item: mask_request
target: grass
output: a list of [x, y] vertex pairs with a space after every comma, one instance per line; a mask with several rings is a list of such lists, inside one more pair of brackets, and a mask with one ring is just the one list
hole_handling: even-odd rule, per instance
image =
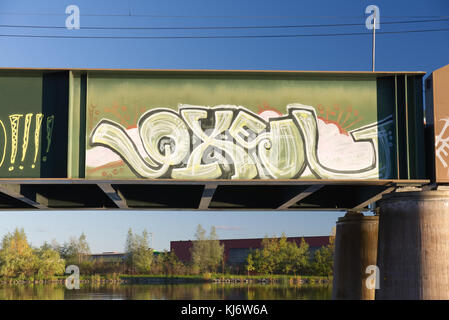
[[[196, 281], [211, 281], [215, 279], [234, 280], [257, 280], [261, 281], [265, 279], [269, 281], [288, 282], [301, 279], [311, 284], [316, 284], [324, 282], [332, 282], [332, 277], [291, 275], [272, 275], [268, 274], [262, 275], [229, 274], [213, 273], [207, 273], [199, 275], [169, 275], [161, 274], [157, 275], [153, 274], [140, 275], [118, 274], [106, 274], [102, 275], [98, 274], [90, 275], [80, 275], [80, 281], [91, 280], [91, 281], [110, 280], [116, 280], [130, 278], [152, 278], [181, 279]], [[30, 282], [36, 280], [45, 280], [62, 281], [66, 279], [68, 275], [59, 275], [46, 278], [29, 277], [27, 278], [4, 278], [0, 277], [0, 282], [5, 281], [7, 282], [22, 281]]]

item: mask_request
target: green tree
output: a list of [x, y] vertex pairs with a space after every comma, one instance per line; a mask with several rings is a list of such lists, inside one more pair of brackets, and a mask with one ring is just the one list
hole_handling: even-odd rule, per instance
[[83, 232], [79, 237], [80, 238], [70, 237], [68, 244], [66, 241], [64, 244], [59, 250], [59, 253], [62, 258], [66, 260], [68, 264], [80, 264], [87, 261], [88, 256], [90, 253], [90, 248], [86, 236]]
[[203, 229], [201, 225], [198, 225], [195, 235], [195, 240], [193, 243], [191, 250], [192, 260], [192, 264], [195, 270], [202, 273], [207, 272], [216, 272], [223, 260], [224, 250], [224, 245], [220, 244], [216, 231], [216, 227], [212, 226], [210, 232], [209, 237], [206, 236], [206, 230]]
[[149, 234], [145, 229], [142, 233], [142, 235], [134, 235], [131, 229], [129, 229], [126, 241], [125, 248], [126, 253], [125, 260], [128, 267], [132, 273], [149, 273], [153, 262], [154, 253], [149, 244]]
[[172, 274], [183, 274], [184, 272], [184, 265], [178, 258], [174, 252], [168, 252], [164, 250], [159, 256], [158, 259], [160, 261], [161, 267], [162, 272], [167, 275]]
[[137, 247], [133, 233], [131, 228], [129, 228], [127, 235], [125, 246], [125, 263], [130, 273], [133, 274], [135, 271], [133, 260], [133, 255], [136, 250]]
[[251, 272], [253, 272], [255, 269], [255, 264], [254, 262], [252, 253], [249, 253], [247, 257], [246, 264], [245, 268], [246, 268], [248, 275], [249, 276]]
[[209, 270], [213, 272], [217, 272], [218, 267], [222, 264], [223, 260], [224, 252], [224, 245], [221, 245], [217, 234], [215, 226], [212, 226], [210, 232], [209, 238], [207, 241], [209, 254], [208, 257], [208, 266]]
[[315, 252], [313, 261], [312, 265], [312, 269], [315, 275], [330, 277], [333, 273], [333, 264], [335, 244], [335, 237], [332, 233], [329, 238], [329, 244], [320, 248]]
[[60, 256], [58, 252], [53, 249], [46, 243], [35, 251], [35, 264], [37, 273], [39, 277], [49, 277], [58, 274], [64, 274], [65, 268], [65, 261]]
[[265, 236], [262, 242], [262, 248], [254, 250], [247, 256], [246, 265], [247, 271], [253, 271], [264, 274], [289, 274], [306, 273], [309, 267], [309, 247], [303, 238], [299, 246], [294, 242], [287, 241], [287, 238], [284, 233], [281, 238], [271, 237]]

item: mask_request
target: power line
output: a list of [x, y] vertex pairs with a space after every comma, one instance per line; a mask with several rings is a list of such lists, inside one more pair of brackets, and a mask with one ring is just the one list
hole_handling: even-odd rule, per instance
[[[370, 35], [372, 33], [360, 32], [358, 33], [337, 33], [315, 34], [291, 34], [269, 35], [233, 35], [215, 36], [217, 35], [209, 36], [75, 36], [53, 35], [12, 35], [0, 34], [0, 37], [31, 38], [48, 38], [81, 39], [153, 39], [228, 39], [251, 38], [286, 38], [309, 37], [320, 37], [343, 36], [363, 36]], [[414, 33], [437, 32], [442, 32], [449, 31], [449, 28], [444, 28], [440, 29], [412, 30], [379, 32], [376, 34], [399, 34]]]
[[[346, 16], [342, 15], [331, 16], [327, 15], [318, 16], [310, 15], [238, 15], [168, 15], [146, 14], [132, 14], [128, 9], [128, 14], [117, 14], [83, 13], [82, 16], [97, 17], [139, 17], [162, 18], [230, 18], [235, 19], [243, 18], [248, 19], [255, 18], [253, 19], [266, 18], [318, 18], [341, 19], [355, 18], [354, 19], [367, 18], [363, 15]], [[5, 12], [0, 12], [0, 15], [32, 16], [68, 16], [64, 13], [35, 13]], [[449, 15], [428, 15], [406, 16], [388, 16], [384, 15], [383, 18], [415, 18], [419, 19], [426, 18], [449, 18]]]
[[[272, 29], [295, 28], [308, 28], [331, 27], [360, 26], [364, 26], [364, 23], [346, 23], [342, 24], [316, 24], [294, 25], [270, 25], [248, 26], [194, 26], [190, 27], [186, 26], [180, 27], [114, 27], [110, 26], [104, 27], [93, 27], [95, 26], [80, 27], [80, 29], [89, 30], [206, 30], [229, 29]], [[43, 29], [66, 29], [66, 26], [53, 26], [31, 25], [8, 25], [2, 24], [0, 27], [9, 28], [20, 28]], [[445, 19], [415, 20], [382, 22], [387, 25], [396, 24], [424, 23], [433, 22], [445, 22], [449, 21], [449, 18]]]

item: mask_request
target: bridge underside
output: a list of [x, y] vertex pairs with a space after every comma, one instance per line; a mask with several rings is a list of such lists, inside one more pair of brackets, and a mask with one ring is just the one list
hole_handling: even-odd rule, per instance
[[99, 181], [82, 179], [0, 179], [0, 210], [137, 210], [308, 210], [353, 210], [362, 211], [367, 210], [368, 205], [380, 199], [382, 195], [406, 187], [424, 188], [429, 184], [429, 180], [338, 180], [269, 180], [252, 181], [212, 180], [203, 181], [143, 180], [103, 180]]

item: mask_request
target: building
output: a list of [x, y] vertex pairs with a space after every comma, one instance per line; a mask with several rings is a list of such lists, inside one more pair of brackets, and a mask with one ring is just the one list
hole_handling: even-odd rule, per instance
[[[126, 255], [126, 253], [121, 253], [114, 251], [110, 251], [112, 252], [107, 252], [91, 254], [90, 256], [90, 260], [100, 260], [100, 259], [104, 262], [120, 262], [124, 260]], [[160, 252], [158, 251], [153, 251], [154, 256], [156, 256], [160, 254]]]
[[112, 252], [107, 252], [92, 254], [90, 256], [90, 260], [100, 260], [100, 259], [105, 262], [112, 262], [123, 261], [125, 256], [125, 253], [121, 253], [114, 251]]
[[[232, 266], [239, 265], [244, 263], [251, 249], [257, 249], [262, 247], [262, 242], [263, 238], [252, 238], [250, 239], [230, 239], [220, 240], [220, 243], [224, 245], [224, 260], [226, 264]], [[191, 262], [191, 249], [194, 242], [190, 240], [185, 241], [170, 241], [170, 251], [175, 253], [176, 256], [183, 262]], [[302, 239], [304, 238], [312, 253], [313, 252], [321, 247], [329, 244], [329, 236], [311, 236], [313, 237], [287, 237], [287, 241], [294, 242], [298, 245], [300, 245]]]

